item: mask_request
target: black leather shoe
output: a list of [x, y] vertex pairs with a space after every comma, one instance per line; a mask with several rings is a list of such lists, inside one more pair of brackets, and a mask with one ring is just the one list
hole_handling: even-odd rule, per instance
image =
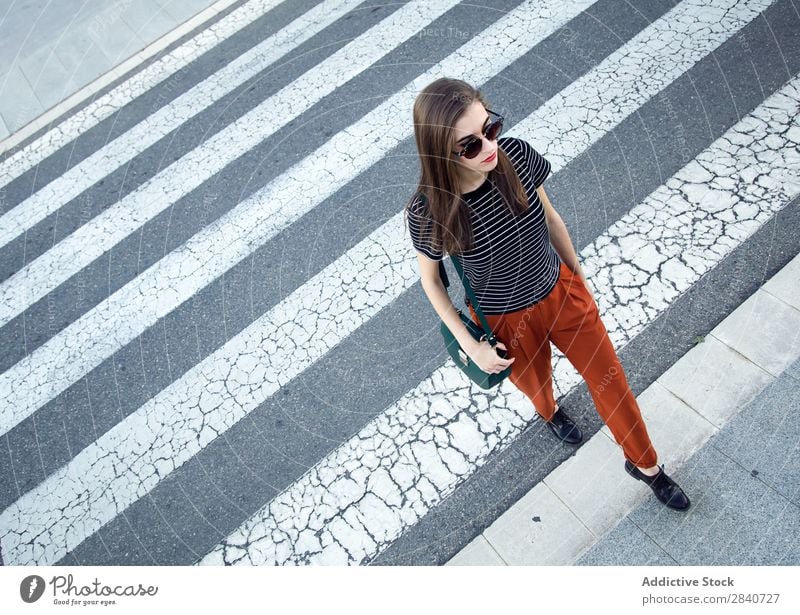
[[625, 462], [625, 469], [631, 476], [648, 484], [658, 499], [668, 507], [678, 510], [684, 510], [690, 507], [690, 500], [683, 491], [663, 470], [663, 464], [661, 465], [658, 473], [652, 477], [645, 474], [627, 460]]
[[545, 421], [545, 423], [557, 438], [569, 444], [579, 444], [582, 440], [582, 434], [580, 430], [570, 418], [566, 414], [563, 407], [559, 406], [551, 421]]

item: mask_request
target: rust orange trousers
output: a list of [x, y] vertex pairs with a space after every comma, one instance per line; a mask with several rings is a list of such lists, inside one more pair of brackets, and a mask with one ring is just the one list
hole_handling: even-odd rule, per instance
[[[560, 266], [559, 280], [545, 299], [525, 309], [498, 315], [484, 315], [496, 336], [507, 348], [509, 358], [515, 358], [509, 378], [532, 402], [538, 414], [545, 420], [551, 420], [556, 408], [552, 383], [551, 341], [567, 358], [585, 380], [599, 414], [623, 450], [624, 457], [637, 466], [647, 468], [656, 465], [657, 455], [651, 442], [636, 399], [628, 384], [624, 371], [603, 323], [600, 318], [596, 303], [580, 277], [562, 262]], [[474, 322], [480, 322], [471, 304], [469, 308]]]

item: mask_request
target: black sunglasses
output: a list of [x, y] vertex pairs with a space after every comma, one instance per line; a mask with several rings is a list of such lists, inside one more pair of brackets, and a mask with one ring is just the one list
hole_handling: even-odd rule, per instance
[[[453, 152], [459, 157], [463, 157], [469, 159], [473, 159], [479, 154], [482, 149], [482, 139], [473, 135], [468, 141], [463, 144], [463, 149], [458, 152]], [[482, 133], [487, 140], [492, 141], [498, 138], [502, 131], [504, 117], [488, 109], [487, 112], [497, 118], [486, 126]]]

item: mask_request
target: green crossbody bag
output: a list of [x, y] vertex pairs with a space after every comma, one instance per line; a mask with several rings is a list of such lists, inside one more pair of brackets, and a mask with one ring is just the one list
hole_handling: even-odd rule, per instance
[[[484, 389], [489, 389], [501, 383], [511, 372], [511, 366], [498, 373], [493, 374], [482, 371], [469, 357], [460, 346], [457, 340], [444, 322], [442, 320], [440, 328], [448, 352], [455, 363], [470, 379]], [[503, 349], [495, 347], [498, 341], [491, 330], [479, 306], [478, 302], [464, 273], [461, 264], [457, 258], [450, 256], [452, 261], [461, 279], [470, 302], [477, 314], [482, 326], [477, 325], [471, 318], [459, 309], [457, 311], [462, 321], [474, 339], [478, 341], [487, 340], [501, 358], [506, 358], [507, 354]], [[439, 270], [442, 281], [446, 290], [449, 286], [449, 281], [444, 266], [443, 261], [439, 261]]]

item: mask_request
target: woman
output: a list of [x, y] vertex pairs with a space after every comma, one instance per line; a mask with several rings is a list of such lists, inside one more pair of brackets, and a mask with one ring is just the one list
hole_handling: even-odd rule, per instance
[[[566, 355], [588, 384], [596, 408], [623, 450], [626, 472], [649, 485], [661, 503], [678, 510], [686, 510], [691, 502], [678, 485], [657, 464], [657, 455], [651, 443], [637, 403], [603, 323], [563, 221], [550, 203], [542, 185], [551, 166], [528, 142], [510, 137], [499, 138], [503, 119], [489, 109], [481, 93], [464, 81], [442, 77], [427, 86], [416, 99], [413, 112], [416, 143], [422, 167], [418, 189], [406, 207], [408, 228], [417, 253], [422, 286], [435, 311], [454, 334], [461, 347], [484, 372], [497, 373], [511, 365], [510, 380], [533, 402], [535, 409], [558, 439], [575, 445], [582, 440], [582, 433], [553, 398], [550, 340]], [[500, 357], [487, 341], [476, 342], [462, 323], [439, 276], [439, 264], [445, 252], [459, 259], [487, 320], [508, 357]], [[473, 321], [479, 323], [475, 310], [469, 305]]]

